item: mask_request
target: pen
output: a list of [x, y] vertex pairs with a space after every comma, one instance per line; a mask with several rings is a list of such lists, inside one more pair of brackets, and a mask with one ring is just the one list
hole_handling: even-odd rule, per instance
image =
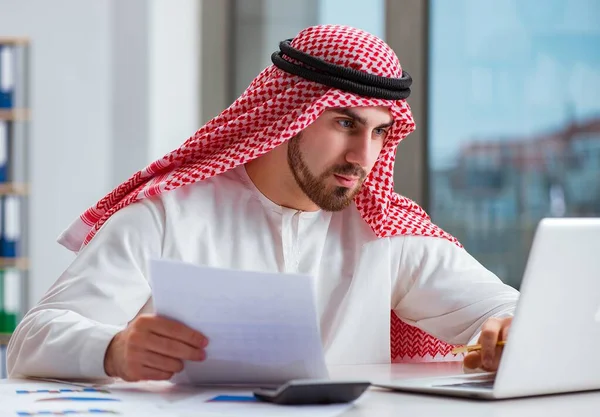
[[[466, 353], [474, 351], [478, 351], [482, 349], [482, 345], [480, 344], [475, 344], [477, 345], [472, 345], [455, 347], [452, 351], [453, 354], [464, 353]], [[506, 342], [506, 341], [502, 340], [504, 341], [500, 341], [495, 345], [498, 346], [504, 346]]]

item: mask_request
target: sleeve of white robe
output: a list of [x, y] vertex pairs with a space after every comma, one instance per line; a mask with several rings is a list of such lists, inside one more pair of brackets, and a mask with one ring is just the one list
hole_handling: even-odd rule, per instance
[[445, 239], [432, 237], [411, 237], [404, 238], [402, 253], [399, 259], [399, 274], [393, 290], [392, 304], [397, 315], [405, 322], [421, 329], [450, 344], [466, 344], [475, 341], [485, 320], [491, 317], [505, 317], [513, 314], [520, 293], [512, 287], [505, 284], [495, 275], [483, 266], [464, 249]]
[[107, 346], [117, 332], [124, 328], [146, 303], [151, 293], [147, 280], [147, 267], [145, 259], [160, 256], [162, 244], [164, 213], [159, 205], [143, 201], [124, 208], [111, 217], [38, 303], [22, 320], [11, 338], [7, 353], [7, 368], [10, 377], [23, 376], [82, 379], [106, 378], [104, 367], [104, 357]]

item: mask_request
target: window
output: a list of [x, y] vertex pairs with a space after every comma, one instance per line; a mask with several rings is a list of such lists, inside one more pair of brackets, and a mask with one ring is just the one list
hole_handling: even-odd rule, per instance
[[514, 0], [499, 1], [489, 0], [431, 0], [429, 23], [430, 41], [428, 115], [429, 212], [434, 222], [458, 238], [470, 253], [507, 283], [519, 287], [535, 228], [540, 219], [547, 216], [600, 216], [600, 168], [597, 155], [600, 141], [600, 42], [600, 2], [593, 0], [551, 0], [543, 3]]

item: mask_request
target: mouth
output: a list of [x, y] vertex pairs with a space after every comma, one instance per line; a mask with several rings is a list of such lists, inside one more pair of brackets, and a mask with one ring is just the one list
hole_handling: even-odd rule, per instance
[[346, 176], [335, 174], [334, 175], [334, 176], [338, 183], [344, 187], [351, 188], [353, 188], [358, 183], [359, 179], [358, 177], [350, 176]]

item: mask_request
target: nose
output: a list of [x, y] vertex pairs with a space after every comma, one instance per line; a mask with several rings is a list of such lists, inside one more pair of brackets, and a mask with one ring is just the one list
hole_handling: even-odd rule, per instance
[[350, 146], [346, 155], [346, 161], [354, 165], [358, 165], [364, 169], [368, 164], [370, 146], [372, 142], [371, 137], [367, 134], [361, 134], [353, 137], [350, 141]]

